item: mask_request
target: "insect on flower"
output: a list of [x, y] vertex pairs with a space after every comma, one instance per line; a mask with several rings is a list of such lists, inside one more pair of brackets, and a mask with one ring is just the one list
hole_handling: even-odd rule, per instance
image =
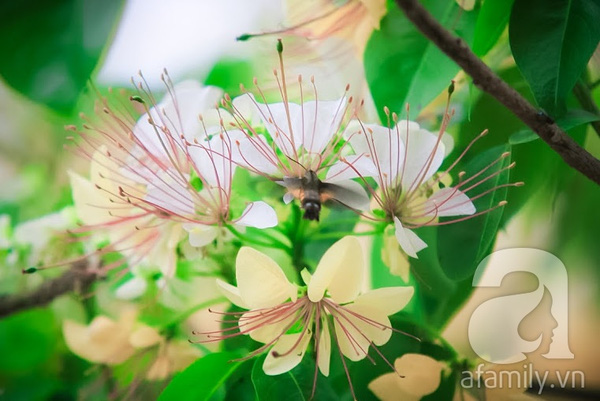
[[[277, 182], [288, 190], [283, 200], [288, 204], [295, 198], [301, 201], [305, 219], [319, 220], [322, 202], [333, 200], [351, 209], [362, 210], [368, 208], [369, 199], [367, 193], [359, 183], [330, 174], [324, 175], [331, 168], [340, 163], [339, 158], [344, 146], [341, 127], [350, 119], [352, 98], [343, 97], [339, 100], [331, 101], [319, 100], [315, 80], [311, 79], [312, 94], [313, 100], [304, 100], [305, 92], [302, 76], [297, 77], [300, 90], [300, 103], [294, 103], [288, 100], [288, 90], [283, 63], [281, 40], [279, 43], [280, 73], [273, 71], [280, 90], [282, 102], [276, 103], [267, 103], [266, 98], [255, 80], [256, 88], [262, 99], [260, 103], [250, 92], [232, 100], [226, 96], [223, 105], [232, 111], [233, 119], [226, 134], [235, 139], [236, 151], [232, 154], [237, 163], [248, 170]], [[264, 125], [264, 130], [256, 125], [259, 119]]]
[[388, 317], [403, 309], [411, 299], [414, 291], [412, 287], [388, 287], [371, 290], [361, 294], [365, 272], [361, 246], [356, 237], [347, 236], [332, 245], [322, 257], [313, 275], [304, 270], [301, 275], [307, 286], [301, 288], [289, 282], [281, 269], [270, 257], [249, 247], [240, 248], [236, 261], [236, 273], [237, 287], [219, 280], [219, 283], [225, 296], [234, 304], [249, 311], [245, 312], [225, 312], [225, 316], [237, 318], [223, 322], [233, 324], [216, 332], [202, 333], [208, 339], [201, 342], [218, 341], [240, 335], [247, 335], [264, 345], [249, 354], [244, 360], [268, 351], [262, 368], [267, 375], [277, 375], [287, 372], [299, 364], [307, 351], [309, 344], [313, 340], [316, 363], [314, 378], [315, 385], [318, 371], [328, 377], [330, 370], [330, 361], [333, 339], [338, 349], [350, 386], [353, 391], [345, 358], [355, 362], [367, 358], [375, 363], [368, 353], [370, 345], [394, 369], [376, 347], [387, 343], [396, 329], [392, 328]]
[[[215, 108], [222, 93], [218, 88], [202, 87], [196, 82], [186, 81], [174, 86], [166, 72], [161, 76], [168, 92], [160, 103], [156, 102], [142, 75], [137, 87], [138, 95], [130, 97], [131, 103], [110, 104], [106, 98], [101, 98], [96, 107], [96, 118], [94, 122], [84, 116], [83, 132], [71, 127], [82, 139], [77, 142], [77, 150], [91, 161], [90, 181], [74, 173], [71, 174], [75, 205], [84, 224], [80, 232], [105, 232], [108, 236], [111, 250], [120, 252], [128, 258], [130, 266], [142, 262], [158, 265], [167, 277], [174, 273], [177, 244], [187, 235], [192, 246], [203, 247], [215, 240], [226, 226], [231, 225], [265, 228], [277, 225], [277, 218], [273, 209], [262, 201], [249, 203], [240, 216], [234, 218], [230, 208], [232, 180], [236, 167], [232, 159], [234, 137], [222, 135], [221, 112]], [[131, 109], [132, 105], [146, 112], [138, 119]]]

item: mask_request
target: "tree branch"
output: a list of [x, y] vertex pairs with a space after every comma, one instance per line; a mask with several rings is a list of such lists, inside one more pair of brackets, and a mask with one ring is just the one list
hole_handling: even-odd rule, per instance
[[45, 305], [63, 294], [73, 291], [83, 291], [97, 279], [97, 273], [87, 268], [87, 264], [76, 264], [69, 270], [59, 277], [45, 282], [36, 289], [26, 294], [20, 294], [0, 296], [0, 318], [4, 317], [29, 308]]
[[424, 35], [462, 68], [467, 74], [471, 76], [475, 85], [495, 98], [527, 125], [555, 151], [570, 166], [577, 170], [596, 183], [600, 185], [600, 161], [580, 146], [554, 123], [547, 115], [539, 111], [516, 91], [501, 79], [471, 51], [464, 41], [452, 34], [436, 21], [424, 7], [416, 0], [396, 0], [396, 4], [400, 7], [408, 18]]

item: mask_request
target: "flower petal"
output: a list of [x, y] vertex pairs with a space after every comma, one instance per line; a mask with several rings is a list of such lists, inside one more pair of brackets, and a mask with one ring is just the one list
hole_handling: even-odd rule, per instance
[[341, 304], [353, 301], [357, 296], [363, 283], [364, 275], [364, 264], [362, 248], [360, 243], [356, 237], [350, 236], [346, 236], [332, 245], [325, 253], [321, 259], [314, 273], [308, 286], [308, 297], [313, 302], [318, 302], [323, 298], [326, 290], [336, 303]]
[[353, 179], [359, 177], [373, 177], [379, 175], [376, 168], [369, 154], [363, 154], [359, 155], [351, 155], [346, 157], [344, 161], [335, 162], [327, 172], [326, 179], [327, 182], [335, 182]]
[[249, 247], [242, 247], [238, 253], [236, 260], [236, 275], [238, 288], [242, 299], [251, 309], [255, 309], [272, 307], [282, 303], [288, 299], [296, 300], [297, 296], [297, 290], [296, 286], [290, 283], [281, 269], [273, 259], [266, 255]]
[[414, 287], [385, 287], [372, 290], [360, 295], [352, 305], [365, 305], [380, 311], [388, 316], [395, 314], [404, 308], [410, 301], [414, 293]]
[[237, 225], [254, 227], [260, 229], [272, 227], [276, 226], [278, 222], [277, 216], [275, 210], [268, 204], [262, 201], [249, 203], [242, 215], [243, 216], [234, 223]]
[[376, 396], [380, 401], [395, 401], [399, 400], [408, 401], [417, 401], [421, 399], [417, 397], [408, 397], [400, 391], [399, 382], [402, 378], [396, 373], [388, 373], [380, 376], [370, 382], [368, 387]]
[[143, 325], [131, 334], [129, 338], [129, 341], [132, 346], [136, 348], [146, 348], [157, 344], [161, 342], [163, 338], [156, 329], [145, 325]]
[[282, 319], [280, 316], [274, 316], [263, 318], [260, 317], [264, 315], [263, 311], [252, 311], [252, 310], [243, 314], [238, 321], [238, 325], [241, 332], [249, 335], [254, 340], [266, 344], [270, 343], [285, 333], [297, 319], [296, 315], [292, 314]]
[[320, 335], [319, 339], [317, 355], [317, 362], [319, 369], [324, 376], [329, 376], [330, 369], [331, 347], [331, 337], [330, 333], [328, 320], [326, 319], [322, 319], [322, 326]]
[[394, 217], [395, 225], [395, 235], [398, 242], [403, 250], [408, 255], [414, 258], [418, 258], [417, 253], [421, 250], [427, 247], [427, 244], [423, 241], [412, 231], [403, 227], [400, 221], [397, 217]]
[[219, 232], [219, 228], [214, 226], [208, 225], [189, 223], [183, 225], [184, 230], [189, 233], [189, 241], [192, 246], [197, 247], [203, 247], [213, 242], [216, 237], [217, 237]]
[[[410, 265], [407, 254], [402, 251], [398, 242], [393, 232], [388, 234], [388, 228], [384, 235], [384, 242], [381, 251], [382, 260], [386, 266], [388, 266], [391, 274], [398, 276], [405, 282], [409, 282]], [[393, 230], [392, 226], [390, 224], [389, 228]]]
[[242, 298], [238, 288], [220, 279], [216, 279], [216, 282], [224, 296], [233, 304], [240, 307], [245, 309], [249, 309], [249, 308]]
[[372, 342], [376, 345], [383, 345], [390, 339], [392, 332], [389, 320], [385, 314], [373, 308], [363, 305], [350, 304], [343, 307], [338, 315], [334, 320], [335, 333], [339, 346], [341, 352], [348, 358], [353, 361], [357, 361], [365, 358], [368, 353], [368, 349]]
[[417, 189], [417, 182], [426, 182], [438, 170], [442, 163], [445, 156], [445, 146], [442, 140], [437, 141], [439, 136], [421, 128], [416, 124], [411, 122], [407, 131], [405, 121], [400, 121], [398, 125], [403, 140], [406, 145], [406, 162], [404, 170], [401, 170], [401, 179], [404, 188], [408, 188]]
[[145, 293], [147, 287], [147, 283], [145, 279], [141, 277], [134, 277], [121, 285], [116, 289], [115, 294], [116, 298], [124, 300], [131, 300], [139, 297]]
[[110, 198], [105, 192], [98, 188], [90, 181], [73, 172], [69, 171], [73, 199], [78, 217], [87, 225], [100, 225], [117, 219], [110, 215], [110, 210], [114, 209], [114, 204], [110, 202]]
[[429, 197], [426, 202], [425, 209], [427, 214], [441, 217], [446, 216], [471, 215], [475, 213], [476, 209], [469, 197], [458, 189], [449, 187], [438, 190]]
[[396, 371], [404, 377], [399, 384], [402, 390], [414, 396], [421, 397], [433, 393], [439, 387], [441, 380], [441, 374], [442, 370], [446, 365], [428, 356], [419, 354], [409, 353], [397, 359], [394, 364]]
[[287, 372], [292, 369], [300, 363], [308, 346], [311, 336], [305, 332], [282, 335], [269, 352], [263, 364], [263, 371], [268, 375], [278, 375]]

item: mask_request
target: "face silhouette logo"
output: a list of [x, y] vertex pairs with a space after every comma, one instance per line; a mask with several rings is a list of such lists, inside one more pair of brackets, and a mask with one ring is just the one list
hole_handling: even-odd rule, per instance
[[513, 272], [524, 272], [532, 274], [537, 278], [538, 284], [534, 291], [500, 296], [485, 301], [474, 310], [469, 323], [468, 334], [471, 347], [479, 357], [489, 362], [497, 364], [507, 364], [514, 363], [527, 359], [525, 354], [536, 351], [542, 343], [543, 333], [536, 339], [531, 341], [525, 340], [519, 334], [519, 325], [524, 318], [539, 306], [546, 291], [550, 295], [552, 303], [548, 320], [554, 320], [551, 343], [547, 352], [543, 356], [548, 359], [573, 359], [574, 356], [569, 347], [568, 340], [568, 280], [565, 266], [556, 256], [542, 250], [526, 248], [512, 248], [495, 252], [484, 259], [478, 266], [473, 279], [473, 287], [500, 287], [504, 277]]

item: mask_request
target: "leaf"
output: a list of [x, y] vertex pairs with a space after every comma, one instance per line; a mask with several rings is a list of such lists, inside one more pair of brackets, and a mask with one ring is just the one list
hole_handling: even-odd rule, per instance
[[[574, 128], [591, 122], [600, 120], [600, 116], [584, 110], [578, 109], [570, 110], [560, 119], [556, 121], [556, 124], [564, 130], [568, 131]], [[525, 129], [517, 132], [510, 136], [509, 140], [509, 144], [514, 145], [527, 143], [539, 138], [539, 136], [529, 129]]]
[[509, 23], [509, 40], [516, 63], [528, 82], [540, 107], [553, 117], [558, 118], [566, 112], [566, 103], [567, 97], [584, 70], [600, 39], [600, 3], [596, 0], [515, 0]]
[[[264, 373], [262, 369], [262, 365], [267, 355], [257, 358], [252, 371], [252, 379], [258, 401], [282, 400], [291, 401], [306, 401], [310, 399], [313, 388], [315, 368], [315, 363], [308, 355], [304, 357], [300, 364], [290, 371], [276, 376], [269, 376]], [[326, 377], [318, 373], [314, 399], [319, 400], [338, 400], [339, 398], [331, 387]]]
[[206, 355], [195, 362], [182, 372], [176, 375], [170, 383], [159, 396], [159, 401], [184, 401], [188, 400], [192, 401], [209, 400], [220, 390], [226, 381], [242, 364], [242, 362], [230, 362], [240, 355], [230, 352], [220, 352]]
[[[503, 206], [494, 210], [463, 222], [449, 224], [440, 226], [438, 233], [438, 255], [441, 266], [447, 277], [456, 281], [464, 280], [472, 275], [477, 265], [490, 249], [497, 234], [503, 213]], [[510, 150], [509, 145], [501, 145], [478, 155], [464, 166], [465, 180], [473, 176], [496, 160], [501, 154]], [[496, 207], [500, 201], [506, 199], [507, 188], [501, 188], [473, 201], [478, 213]], [[473, 199], [478, 195], [509, 182], [509, 171], [505, 170], [467, 192], [468, 196]], [[506, 157], [495, 164], [467, 185], [470, 186], [500, 171], [510, 164], [510, 157]], [[440, 221], [447, 221], [454, 218], [447, 218]]]
[[491, 49], [501, 36], [509, 19], [511, 8], [514, 0], [485, 0], [481, 8], [476, 22], [472, 49], [475, 54], [479, 56], [484, 56]]
[[71, 111], [88, 80], [99, 59], [122, 7], [122, 1], [106, 2], [79, 0], [48, 1], [44, 0], [27, 0], [16, 2], [2, 2], [0, 6], [0, 35], [3, 39], [0, 43], [0, 74], [5, 82], [24, 95], [37, 102], [42, 103], [61, 113], [67, 113]]
[[[449, 86], [451, 79], [459, 72], [459, 67], [433, 44], [422, 35], [397, 7], [393, 7], [381, 22], [380, 30], [375, 31], [368, 42], [364, 56], [366, 78], [382, 121], [386, 121], [383, 111], [384, 105], [399, 114], [405, 110], [405, 104], [410, 103], [412, 110], [421, 110], [439, 94]], [[470, 43], [474, 31], [476, 11], [463, 11], [454, 1], [440, 0], [428, 0], [421, 2], [442, 24]]]

